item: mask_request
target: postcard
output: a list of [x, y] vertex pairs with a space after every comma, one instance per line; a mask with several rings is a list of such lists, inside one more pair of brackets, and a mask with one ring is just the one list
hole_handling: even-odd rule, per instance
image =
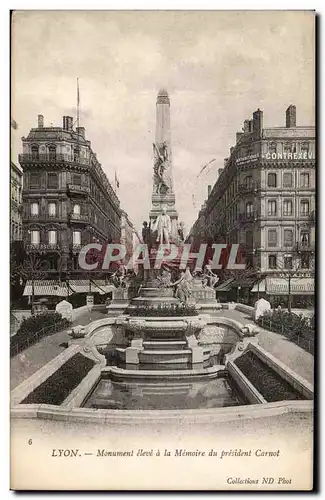
[[315, 298], [316, 143], [315, 122], [315, 11], [174, 11], [16, 10], [11, 17], [11, 85], [10, 246], [11, 490], [307, 491], [314, 489], [313, 434]]

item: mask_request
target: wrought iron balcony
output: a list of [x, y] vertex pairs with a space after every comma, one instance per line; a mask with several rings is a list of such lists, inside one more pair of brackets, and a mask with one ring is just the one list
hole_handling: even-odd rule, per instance
[[37, 154], [25, 153], [19, 155], [19, 163], [62, 163], [66, 162], [69, 163], [85, 165], [90, 165], [89, 159], [85, 158], [71, 156], [70, 154]]
[[242, 212], [244, 213], [239, 213], [237, 219], [238, 221], [243, 223], [248, 222], [254, 222], [258, 220], [259, 214], [256, 212], [248, 213]]
[[70, 217], [71, 222], [83, 222], [88, 223], [89, 219], [88, 215], [80, 214], [76, 213], [72, 213], [71, 212]]
[[76, 193], [78, 194], [85, 195], [90, 193], [90, 189], [88, 186], [84, 186], [73, 184], [68, 184], [67, 188], [69, 193]]
[[31, 243], [26, 245], [26, 250], [27, 252], [36, 251], [57, 251], [61, 249], [61, 247], [59, 244], [43, 243]]
[[301, 252], [314, 252], [315, 248], [315, 247], [314, 243], [306, 242], [299, 242], [297, 243], [296, 244], [296, 251]]
[[238, 189], [239, 193], [252, 193], [257, 192], [260, 188], [260, 183], [256, 182], [251, 182], [253, 183], [245, 184], [240, 184]]

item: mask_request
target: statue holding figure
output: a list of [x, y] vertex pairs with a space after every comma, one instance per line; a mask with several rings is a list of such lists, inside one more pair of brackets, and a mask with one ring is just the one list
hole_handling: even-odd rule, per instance
[[171, 230], [171, 219], [167, 213], [165, 208], [163, 208], [162, 213], [158, 215], [157, 219], [156, 220], [153, 225], [153, 230], [158, 232], [156, 242], [158, 242], [161, 244], [169, 244], [170, 242]]
[[171, 183], [171, 178], [169, 172], [170, 169], [167, 144], [165, 142], [161, 145], [153, 144], [155, 154], [154, 169], [154, 185], [156, 190], [156, 194], [165, 194], [169, 192], [172, 188]]
[[177, 287], [176, 288], [175, 297], [180, 299], [182, 302], [187, 303], [189, 300], [192, 294], [191, 285], [192, 285], [193, 277], [191, 273], [189, 268], [186, 268], [186, 270], [182, 272], [181, 277], [175, 282], [172, 284]]
[[219, 281], [219, 276], [214, 273], [213, 272], [211, 267], [212, 261], [210, 260], [204, 267], [204, 273], [203, 275], [204, 281], [202, 281], [203, 286], [208, 286], [212, 288], [216, 287], [215, 286]]

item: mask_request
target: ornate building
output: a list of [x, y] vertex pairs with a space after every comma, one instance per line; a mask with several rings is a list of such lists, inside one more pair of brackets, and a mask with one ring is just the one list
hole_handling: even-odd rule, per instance
[[73, 117], [63, 116], [63, 127], [44, 127], [44, 117], [38, 115], [38, 128], [32, 128], [27, 137], [22, 137], [23, 153], [18, 157], [24, 172], [23, 207], [23, 233], [27, 255], [33, 254], [49, 263], [49, 275], [60, 279], [72, 274], [78, 276], [78, 254], [82, 246], [95, 241], [101, 243], [121, 240], [120, 224], [121, 214], [120, 203], [91, 147], [90, 141], [86, 139], [84, 127], [73, 128]]
[[258, 109], [250, 120], [245, 120], [242, 131], [236, 134], [236, 145], [231, 148], [229, 158], [224, 159], [224, 167], [219, 170], [219, 176], [208, 197], [204, 213], [206, 231], [205, 237], [211, 236], [215, 242], [240, 243], [244, 249], [248, 266], [254, 268], [257, 274], [266, 277], [253, 292], [265, 291], [271, 295], [280, 295], [288, 289], [288, 275], [293, 276], [291, 293], [296, 288], [296, 295], [313, 294], [313, 281], [312, 277], [315, 237], [315, 127], [296, 126], [296, 106], [290, 105], [286, 111], [286, 127], [263, 128], [263, 112]]
[[11, 214], [10, 237], [11, 241], [18, 241], [22, 240], [22, 180], [23, 174], [21, 170], [11, 161], [11, 172], [10, 176], [11, 188]]

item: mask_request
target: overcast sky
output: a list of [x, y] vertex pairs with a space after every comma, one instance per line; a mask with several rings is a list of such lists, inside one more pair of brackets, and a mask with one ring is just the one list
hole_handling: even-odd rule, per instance
[[[80, 79], [80, 124], [86, 128], [86, 136], [113, 185], [115, 169], [120, 182], [118, 195], [124, 208], [137, 228], [148, 218], [152, 186], [152, 144], [154, 140], [156, 95], [160, 87], [166, 87], [170, 95], [174, 182], [179, 216], [189, 230], [207, 193], [207, 185], [216, 182], [217, 173], [235, 140], [236, 131], [240, 131], [244, 120], [258, 108], [264, 110], [264, 126], [285, 126], [285, 109], [291, 104], [297, 105], [297, 125], [314, 125], [314, 47], [313, 14], [309, 12], [124, 12], [33, 11], [15, 13], [13, 26], [12, 65], [12, 114], [19, 127], [12, 135], [12, 158], [16, 163], [21, 147], [21, 136], [27, 136], [31, 127], [37, 126], [37, 114], [44, 114], [45, 126], [62, 126], [62, 115], [76, 115], [76, 77]], [[208, 171], [197, 178], [202, 165], [214, 158], [218, 159]]]

